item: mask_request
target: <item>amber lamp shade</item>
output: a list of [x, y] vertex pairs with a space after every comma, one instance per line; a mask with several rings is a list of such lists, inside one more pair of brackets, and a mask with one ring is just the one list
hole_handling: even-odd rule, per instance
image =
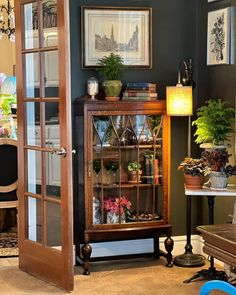
[[175, 86], [167, 86], [166, 89], [167, 112], [167, 115], [174, 116], [190, 116], [193, 114], [192, 97], [192, 86], [182, 86], [182, 84], [178, 84]]

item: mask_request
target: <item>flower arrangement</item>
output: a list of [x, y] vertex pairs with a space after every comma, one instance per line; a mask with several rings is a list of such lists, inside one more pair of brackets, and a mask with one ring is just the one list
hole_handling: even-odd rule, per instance
[[210, 150], [204, 151], [202, 153], [202, 157], [205, 162], [207, 163], [208, 167], [207, 171], [206, 171], [205, 175], [210, 173], [211, 171], [220, 172], [223, 174], [225, 174], [227, 177], [232, 175], [236, 175], [236, 166], [227, 165], [228, 161], [229, 163], [229, 156], [230, 158], [231, 154], [229, 154], [227, 150], [223, 149], [214, 149]]
[[131, 202], [127, 200], [128, 199], [124, 196], [120, 196], [122, 197], [109, 197], [105, 199], [104, 203], [104, 207], [106, 212], [110, 211], [111, 213], [119, 215], [120, 213], [121, 215], [131, 208]]
[[180, 164], [178, 167], [178, 170], [184, 172], [184, 173], [192, 176], [205, 175], [205, 173], [207, 169], [207, 165], [205, 161], [201, 158], [199, 159], [195, 159], [190, 157], [186, 157]]

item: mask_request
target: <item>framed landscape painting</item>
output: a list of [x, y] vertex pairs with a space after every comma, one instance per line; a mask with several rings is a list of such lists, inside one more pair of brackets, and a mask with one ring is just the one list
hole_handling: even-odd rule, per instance
[[82, 22], [81, 26], [82, 30], [82, 68], [94, 68], [98, 67], [97, 62], [101, 57], [110, 55], [111, 52], [118, 54], [122, 57], [125, 65], [129, 67], [142, 68], [151, 68], [152, 64], [151, 32], [152, 12], [151, 8], [124, 7], [82, 6], [81, 9], [81, 18]]
[[230, 7], [226, 8], [213, 11], [208, 12], [208, 18], [207, 39], [207, 65], [229, 64], [230, 60]]

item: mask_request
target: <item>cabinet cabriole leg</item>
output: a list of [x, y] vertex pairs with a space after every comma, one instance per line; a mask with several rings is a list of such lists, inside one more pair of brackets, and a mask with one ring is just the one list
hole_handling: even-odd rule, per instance
[[85, 275], [89, 275], [90, 274], [89, 267], [90, 263], [89, 261], [92, 251], [92, 247], [88, 244], [84, 244], [82, 247], [81, 251], [84, 263], [84, 270], [83, 274]]
[[166, 255], [167, 261], [166, 267], [173, 267], [173, 264], [172, 253], [171, 253], [173, 249], [174, 243], [173, 239], [172, 238], [168, 236], [165, 241], [164, 244], [165, 244], [165, 248], [167, 252], [167, 257]]

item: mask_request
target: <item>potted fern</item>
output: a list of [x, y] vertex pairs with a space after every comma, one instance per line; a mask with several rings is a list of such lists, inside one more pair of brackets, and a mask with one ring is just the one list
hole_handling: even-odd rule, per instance
[[120, 79], [121, 79], [123, 70], [124, 69], [123, 60], [121, 56], [117, 54], [112, 53], [108, 56], [104, 56], [100, 59], [98, 60], [98, 64], [100, 67], [98, 71], [100, 75], [106, 78], [103, 83], [102, 85], [105, 93], [105, 99], [114, 101], [119, 99], [120, 92], [122, 87], [122, 83]]
[[232, 124], [234, 120], [235, 112], [233, 108], [227, 106], [228, 102], [220, 99], [211, 99], [207, 101], [205, 106], [200, 107], [197, 111], [197, 119], [191, 123], [197, 127], [195, 134], [196, 137], [195, 142], [202, 145], [199, 147], [208, 148], [212, 148], [216, 145], [218, 149], [222, 144], [224, 148], [229, 140], [229, 134], [233, 132]]

